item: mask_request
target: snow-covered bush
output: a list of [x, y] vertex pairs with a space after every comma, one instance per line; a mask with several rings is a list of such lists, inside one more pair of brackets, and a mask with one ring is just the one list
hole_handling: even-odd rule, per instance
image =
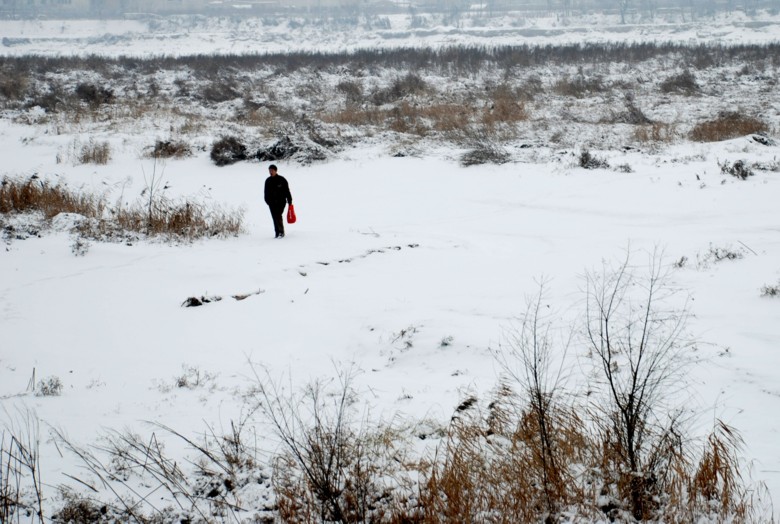
[[247, 149], [240, 139], [234, 136], [224, 136], [213, 143], [210, 155], [212, 161], [218, 166], [223, 166], [230, 165], [243, 160], [247, 160]]

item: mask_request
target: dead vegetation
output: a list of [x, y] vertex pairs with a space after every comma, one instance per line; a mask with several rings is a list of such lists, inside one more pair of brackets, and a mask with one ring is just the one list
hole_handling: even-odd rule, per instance
[[242, 215], [240, 211], [223, 210], [214, 205], [206, 205], [193, 200], [180, 201], [168, 198], [160, 191], [145, 190], [145, 200], [140, 199], [128, 206], [118, 205], [114, 206], [109, 203], [107, 194], [97, 195], [81, 190], [74, 190], [62, 184], [52, 184], [36, 176], [26, 179], [5, 177], [0, 186], [0, 213], [8, 215], [40, 213], [47, 222], [63, 212], [79, 216], [74, 225], [75, 232], [84, 238], [99, 240], [120, 240], [131, 234], [190, 240], [203, 237], [234, 236], [242, 231]]
[[725, 112], [712, 119], [696, 124], [690, 132], [690, 139], [699, 142], [712, 142], [726, 140], [740, 137], [756, 133], [765, 133], [769, 131], [769, 126], [761, 119], [755, 116], [738, 112]]
[[[658, 147], [688, 138], [697, 141], [721, 140], [758, 132], [776, 132], [760, 119], [763, 94], [774, 92], [777, 44], [728, 46], [628, 43], [534, 47], [516, 46], [362, 50], [346, 53], [292, 53], [288, 54], [162, 57], [144, 59], [88, 57], [0, 57], [0, 102], [23, 121], [51, 123], [60, 134], [89, 125], [110, 125], [114, 130], [131, 121], [171, 121], [170, 130], [180, 142], [159, 143], [152, 155], [162, 158], [187, 154], [185, 143], [207, 143], [216, 134], [237, 137], [248, 145], [292, 134], [301, 120], [308, 120], [338, 139], [335, 147], [320, 144], [324, 151], [305, 161], [327, 158], [342, 145], [386, 133], [400, 140], [440, 141], [462, 147], [469, 129], [482, 128], [492, 140], [517, 145], [517, 140], [538, 135], [538, 129], [551, 129], [557, 147], [580, 148], [584, 142], [603, 150], [622, 147], [632, 142]], [[110, 151], [95, 146], [80, 155], [86, 164], [109, 161]], [[735, 69], [763, 72], [732, 84], [719, 81]], [[653, 82], [647, 73], [670, 65], [677, 72]], [[242, 157], [225, 149], [215, 162], [231, 163]], [[667, 106], [678, 107], [677, 113], [697, 117], [670, 121]], [[718, 113], [732, 110], [734, 97], [740, 97], [740, 115]], [[717, 87], [722, 103], [701, 95]], [[82, 81], [84, 71], [100, 76], [100, 81]], [[571, 124], [578, 126], [576, 135], [561, 131]], [[215, 121], [228, 123], [230, 129], [214, 128]], [[280, 85], [272, 81], [281, 75], [290, 80]], [[637, 72], [636, 77], [622, 73], [627, 68]]]
[[[74, 456], [83, 467], [69, 477], [92, 489], [87, 496], [63, 489], [61, 506], [51, 515], [56, 521], [84, 518], [94, 522], [192, 520], [223, 522], [257, 521], [354, 523], [545, 522], [768, 522], [771, 517], [761, 487], [750, 485], [742, 458], [742, 441], [736, 429], [716, 420], [708, 435], [692, 434], [684, 398], [684, 377], [694, 363], [688, 356], [685, 303], [678, 300], [658, 255], [652, 255], [647, 275], [637, 273], [629, 258], [585, 274], [584, 330], [560, 333], [558, 326], [569, 326], [550, 305], [543, 284], [493, 353], [499, 372], [496, 388], [484, 397], [466, 393], [456, 405], [448, 423], [421, 431], [415, 421], [405, 426], [374, 421], [356, 385], [356, 368], [337, 369], [333, 380], [313, 380], [298, 390], [251, 363], [256, 378], [245, 394], [241, 416], [220, 433], [211, 427], [195, 438], [156, 422], [149, 436], [110, 430], [95, 444], [84, 448], [55, 430], [59, 449]], [[44, 479], [28, 476], [41, 467], [26, 455], [36, 443], [16, 437], [30, 432], [16, 426], [3, 434], [0, 461], [12, 477], [0, 477], [0, 510], [5, 517], [42, 510], [34, 497], [20, 498], [18, 486], [32, 482], [40, 495]], [[165, 449], [170, 437], [186, 444], [192, 455], [187, 462], [174, 460]], [[280, 447], [270, 455], [258, 449], [258, 427], [270, 428], [262, 439], [275, 438]], [[201, 383], [202, 375], [189, 369], [186, 384]], [[585, 381], [571, 379], [579, 370], [588, 374]], [[148, 492], [167, 494], [164, 499], [145, 496]], [[257, 495], [260, 485], [269, 498]]]

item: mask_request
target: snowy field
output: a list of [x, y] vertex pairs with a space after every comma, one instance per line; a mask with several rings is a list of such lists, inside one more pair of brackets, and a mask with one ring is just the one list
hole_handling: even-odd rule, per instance
[[239, 16], [214, 19], [199, 17], [152, 18], [148, 20], [0, 20], [0, 53], [7, 56], [42, 55], [99, 54], [109, 56], [148, 56], [202, 53], [207, 54], [279, 53], [303, 51], [336, 52], [372, 48], [448, 46], [453, 45], [551, 45], [616, 42], [672, 42], [696, 45], [702, 43], [742, 44], [775, 42], [780, 28], [780, 15], [762, 12], [750, 17], [739, 11], [694, 19], [675, 13], [649, 21], [638, 16], [631, 17], [622, 25], [618, 16], [590, 15], [575, 18], [510, 15], [486, 19], [476, 14], [462, 16], [455, 24], [442, 24], [440, 17], [422, 14], [415, 19], [406, 14], [382, 16], [353, 22], [329, 17], [298, 19], [293, 23]]
[[[469, 394], [486, 400], [497, 386], [500, 369], [491, 355], [544, 279], [549, 284], [545, 304], [574, 320], [582, 308], [583, 273], [630, 254], [639, 274], [654, 251], [662, 251], [674, 285], [688, 295], [695, 364], [686, 379], [696, 434], [706, 432], [717, 417], [742, 432], [751, 479], [780, 494], [780, 352], [780, 299], [762, 295], [762, 287], [780, 285], [780, 172], [759, 170], [745, 181], [720, 172], [719, 161], [777, 164], [780, 148], [746, 137], [715, 144], [681, 143], [654, 153], [605, 151], [611, 165], [630, 164], [633, 173], [581, 169], [573, 152], [542, 151], [535, 162], [461, 168], [455, 152], [435, 148], [419, 158], [390, 158], [381, 144], [344, 152], [339, 158], [308, 166], [277, 162], [291, 189], [299, 220], [277, 241], [261, 195], [267, 164], [249, 161], [218, 169], [204, 152], [157, 166], [171, 196], [192, 196], [244, 210], [246, 233], [236, 238], [171, 245], [161, 242], [91, 243], [83, 256], [73, 255], [73, 236], [65, 229], [21, 240], [9, 238], [0, 246], [0, 396], [5, 427], [19, 427], [24, 410], [33, 410], [40, 420], [42, 473], [47, 504], [56, 504], [56, 486], [71, 484], [77, 461], [54, 445], [49, 432], [56, 428], [78, 445], [90, 445], [108, 430], [154, 431], [147, 422], [160, 422], [196, 439], [209, 426], [223, 432], [242, 415], [244, 393], [255, 381], [250, 361], [299, 386], [353, 364], [361, 370], [355, 384], [375, 417], [445, 427], [456, 406]], [[481, 29], [480, 36], [440, 29], [393, 39], [392, 31], [321, 37], [269, 33], [257, 40], [247, 37], [252, 25], [197, 28], [164, 37], [139, 22], [0, 22], [0, 33], [9, 43], [0, 52], [7, 55], [89, 53], [144, 55], [159, 53], [224, 53], [357, 48], [394, 43], [429, 45], [461, 43], [550, 43], [614, 39], [745, 42], [776, 42], [780, 20], [767, 16], [766, 24], [698, 25], [670, 26], [669, 30], [637, 26], [627, 31], [545, 27], [538, 40], [521, 32], [530, 28]], [[0, 176], [32, 175], [124, 199], [139, 198], [154, 167], [137, 153], [151, 141], [128, 133], [108, 166], [58, 163], [58, 153], [67, 140], [3, 118], [0, 124]], [[59, 378], [64, 388], [59, 396], [34, 396], [28, 385], [51, 377]], [[575, 342], [570, 350], [570, 369], [582, 368], [583, 346]], [[274, 450], [267, 426], [255, 429], [260, 448]], [[223, 298], [198, 308], [181, 307], [192, 296]], [[186, 446], [172, 438], [169, 447], [186, 456]], [[734, 259], [716, 260], [722, 252], [734, 253]], [[184, 376], [192, 387], [176, 387]]]

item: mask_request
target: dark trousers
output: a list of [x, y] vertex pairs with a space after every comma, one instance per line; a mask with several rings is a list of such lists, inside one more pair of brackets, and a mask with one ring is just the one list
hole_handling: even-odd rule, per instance
[[275, 233], [277, 237], [278, 236], [284, 235], [284, 224], [283, 215], [285, 207], [285, 203], [280, 206], [278, 205], [268, 205], [273, 219]]

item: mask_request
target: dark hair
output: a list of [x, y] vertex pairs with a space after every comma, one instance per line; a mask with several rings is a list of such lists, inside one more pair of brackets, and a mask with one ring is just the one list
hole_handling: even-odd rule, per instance
[[272, 170], [277, 170], [277, 166], [273, 164], [271, 164], [268, 168], [269, 170], [274, 169]]

